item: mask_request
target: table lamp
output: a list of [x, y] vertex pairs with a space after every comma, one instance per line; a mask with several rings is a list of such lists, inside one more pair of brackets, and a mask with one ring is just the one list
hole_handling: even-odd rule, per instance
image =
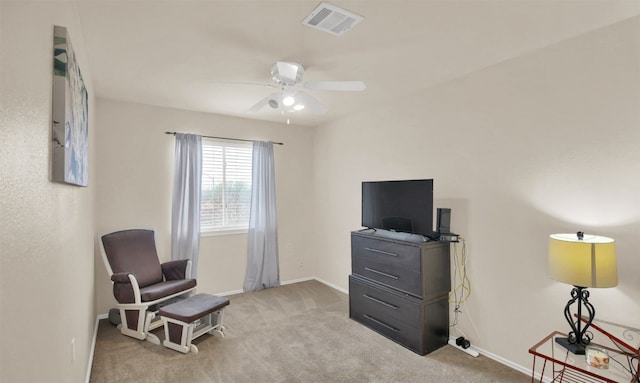
[[[570, 299], [564, 309], [564, 314], [571, 328], [567, 338], [556, 338], [556, 342], [575, 354], [584, 354], [586, 346], [590, 343], [592, 336], [587, 330], [595, 316], [595, 309], [589, 301], [589, 287], [602, 288], [617, 286], [617, 269], [615, 241], [610, 238], [577, 232], [577, 234], [554, 234], [549, 237], [548, 259], [550, 276], [557, 281], [573, 285]], [[572, 317], [571, 306], [577, 303], [576, 318]], [[587, 311], [583, 324], [583, 308]]]

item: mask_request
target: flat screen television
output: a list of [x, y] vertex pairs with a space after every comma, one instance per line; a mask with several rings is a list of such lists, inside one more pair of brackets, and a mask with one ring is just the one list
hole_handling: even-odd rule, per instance
[[423, 235], [429, 237], [433, 235], [433, 179], [423, 179], [419, 180], [379, 181], [362, 182], [362, 226], [368, 228], [410, 233]]

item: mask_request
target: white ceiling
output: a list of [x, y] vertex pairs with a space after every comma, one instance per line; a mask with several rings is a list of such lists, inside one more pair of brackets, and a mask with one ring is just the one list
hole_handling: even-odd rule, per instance
[[270, 66], [277, 61], [295, 61], [305, 66], [305, 81], [362, 80], [368, 85], [364, 92], [308, 91], [329, 107], [329, 112], [321, 117], [304, 111], [291, 116], [291, 124], [320, 125], [351, 112], [375, 107], [403, 97], [409, 97], [423, 90], [495, 64], [636, 15], [640, 14], [640, 0], [626, 1], [548, 1], [420, 1], [392, 0], [330, 1], [335, 5], [365, 17], [363, 21], [340, 38], [303, 25], [301, 21], [319, 4], [320, 0], [272, 1], [176, 1], [112, 1], [78, 0], [77, 6], [95, 92], [97, 97], [285, 123], [286, 119], [279, 111], [267, 107], [257, 113], [248, 113], [247, 109], [272, 92], [272, 88], [219, 82], [247, 82], [270, 83]]

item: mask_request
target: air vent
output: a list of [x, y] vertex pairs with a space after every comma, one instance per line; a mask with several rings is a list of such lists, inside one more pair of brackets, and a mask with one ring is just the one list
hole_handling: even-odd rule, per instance
[[353, 13], [337, 7], [326, 2], [322, 2], [303, 20], [302, 24], [309, 26], [336, 36], [340, 36], [350, 29], [358, 23], [364, 18]]

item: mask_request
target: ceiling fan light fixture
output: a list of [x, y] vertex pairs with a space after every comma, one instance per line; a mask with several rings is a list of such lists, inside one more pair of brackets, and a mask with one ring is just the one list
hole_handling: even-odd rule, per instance
[[282, 101], [282, 102], [284, 106], [292, 106], [295, 102], [296, 101], [294, 97], [290, 95], [285, 95]]
[[299, 111], [303, 110], [305, 106], [302, 104], [297, 104], [293, 106], [293, 108], [295, 111]]

